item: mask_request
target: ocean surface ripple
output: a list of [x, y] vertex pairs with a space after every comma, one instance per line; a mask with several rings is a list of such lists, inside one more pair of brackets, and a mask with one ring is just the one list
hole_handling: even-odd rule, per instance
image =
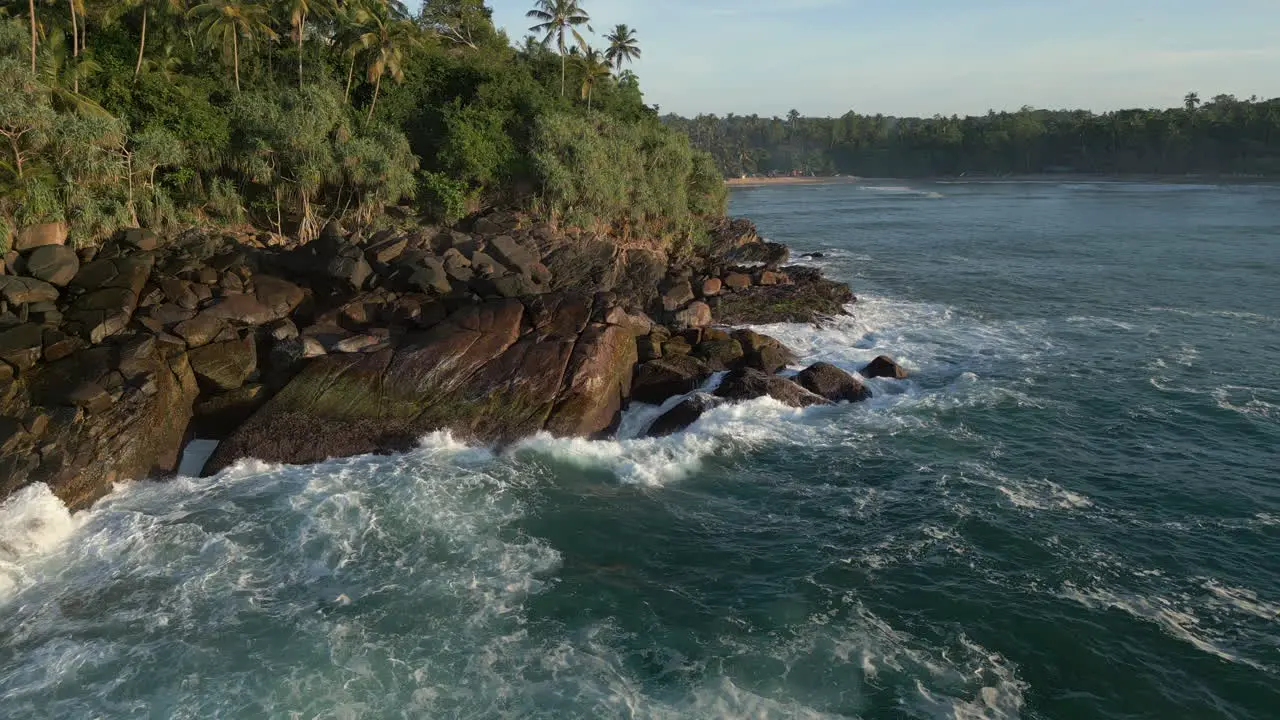
[[1090, 183], [896, 183], [737, 190], [733, 209], [851, 285], [860, 296], [852, 315], [821, 326], [763, 326], [809, 361], [825, 360], [854, 371], [879, 353], [891, 354], [913, 373], [908, 381], [870, 380], [871, 402], [797, 411], [766, 399], [711, 411], [686, 432], [660, 439], [642, 438], [660, 408], [632, 407], [615, 442], [533, 437], [499, 453], [434, 433], [410, 453], [289, 467], [244, 462], [213, 478], [126, 484], [90, 511], [73, 516], [42, 486], [30, 487], [0, 507], [0, 696], [4, 717], [845, 718], [1275, 718], [1280, 704], [1280, 273], [1280, 187]]

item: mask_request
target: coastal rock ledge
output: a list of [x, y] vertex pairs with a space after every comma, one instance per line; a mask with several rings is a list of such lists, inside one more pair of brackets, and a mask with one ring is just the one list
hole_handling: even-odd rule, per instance
[[408, 449], [424, 433], [446, 428], [475, 441], [504, 444], [543, 430], [559, 436], [597, 436], [612, 430], [630, 394], [632, 373], [637, 357], [635, 337], [624, 327], [590, 322], [593, 301], [580, 293], [557, 293], [529, 298], [527, 302], [502, 300], [461, 308], [432, 330], [406, 339], [401, 347], [368, 354], [323, 356], [310, 363], [297, 377], [221, 444], [204, 470], [211, 474], [244, 457], [294, 464], [320, 461], [330, 457]]
[[509, 212], [492, 212], [449, 229], [412, 224], [367, 234], [331, 224], [311, 243], [254, 231], [193, 229], [164, 238], [136, 228], [97, 248], [68, 249], [51, 229], [46, 241], [18, 244], [0, 268], [0, 500], [29, 484], [43, 482], [73, 510], [87, 507], [122, 481], [173, 476], [186, 443], [195, 436], [221, 441], [203, 471], [210, 475], [244, 458], [292, 464], [411, 448], [424, 433], [447, 429], [466, 441], [502, 446], [541, 431], [560, 437], [606, 437], [613, 433], [630, 401], [656, 403], [695, 390], [716, 372], [729, 371], [731, 383], [654, 432], [674, 432], [714, 405], [768, 395], [799, 406], [859, 398], [856, 394], [815, 394], [776, 374], [796, 359], [775, 339], [731, 327], [781, 321], [819, 322], [855, 301], [849, 289], [810, 268], [787, 266], [789, 250], [761, 239], [749, 220], [713, 220], [702, 243], [620, 241]]

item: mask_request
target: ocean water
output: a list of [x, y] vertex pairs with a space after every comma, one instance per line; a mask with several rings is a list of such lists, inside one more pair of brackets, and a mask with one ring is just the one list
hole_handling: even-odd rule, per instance
[[808, 253], [860, 295], [852, 315], [822, 327], [769, 326], [802, 355], [855, 370], [878, 353], [892, 354], [914, 373], [909, 381], [870, 380], [876, 398], [865, 404], [795, 411], [766, 400], [712, 411], [686, 433], [658, 440], [636, 439], [657, 409], [630, 410], [618, 442], [531, 439], [499, 454], [436, 433], [404, 456], [352, 458], [299, 469], [245, 462], [214, 478], [128, 484], [90, 511], [72, 516], [42, 487], [29, 488], [0, 509], [0, 714], [7, 718], [1280, 718], [1280, 186], [1092, 183], [878, 184], [736, 190], [732, 210], [756, 219], [765, 235]]

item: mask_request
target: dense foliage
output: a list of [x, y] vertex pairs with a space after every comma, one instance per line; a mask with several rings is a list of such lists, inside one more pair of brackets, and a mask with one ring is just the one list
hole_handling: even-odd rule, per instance
[[898, 118], [850, 113], [838, 118], [811, 118], [792, 111], [786, 119], [737, 116], [664, 117], [666, 124], [688, 134], [696, 147], [712, 152], [721, 171], [728, 176], [774, 173], [847, 174], [869, 176], [910, 176], [1071, 172], [1130, 174], [1182, 174], [1191, 173], [1269, 175], [1280, 174], [1280, 98], [1265, 101], [1219, 96], [1204, 104], [1194, 92], [1186, 97], [1183, 106], [1164, 110], [1125, 110], [1100, 114], [1084, 111], [1055, 111], [1031, 109], [973, 117]]
[[75, 243], [93, 243], [124, 226], [246, 221], [275, 232], [311, 238], [332, 218], [371, 226], [385, 221], [387, 205], [413, 203], [411, 210], [448, 223], [492, 205], [535, 206], [557, 218], [619, 232], [688, 233], [700, 214], [723, 212], [724, 193], [708, 157], [693, 152], [683, 136], [665, 127], [643, 100], [636, 77], [622, 66], [640, 54], [634, 30], [618, 25], [598, 53], [582, 33], [589, 17], [580, 0], [538, 0], [530, 16], [538, 34], [516, 48], [493, 24], [483, 0], [431, 0], [414, 16], [398, 0], [3, 0], [0, 4], [0, 244], [14, 228], [65, 219]]

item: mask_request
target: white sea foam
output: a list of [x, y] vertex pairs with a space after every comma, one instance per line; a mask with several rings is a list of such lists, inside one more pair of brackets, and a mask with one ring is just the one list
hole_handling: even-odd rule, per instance
[[[1248, 666], [1263, 671], [1269, 670], [1266, 666], [1247, 657], [1229, 645], [1228, 641], [1216, 635], [1195, 612], [1192, 601], [1185, 598], [1179, 601], [1157, 594], [1145, 595], [1099, 587], [1081, 587], [1067, 580], [1058, 592], [1060, 597], [1072, 600], [1092, 609], [1109, 609], [1121, 611], [1139, 619], [1156, 624], [1172, 636], [1186, 642], [1201, 651], [1226, 661]], [[1223, 596], [1216, 592], [1212, 594], [1223, 602]], [[1231, 598], [1237, 603], [1240, 598]]]
[[1213, 389], [1211, 393], [1217, 407], [1252, 418], [1273, 419], [1280, 419], [1280, 392], [1274, 389], [1233, 385], [1227, 385]]
[[41, 483], [24, 487], [0, 505], [0, 602], [8, 598], [12, 593], [37, 581], [39, 576], [36, 568], [43, 557], [65, 544], [75, 531], [78, 523], [65, 506], [46, 485]]

